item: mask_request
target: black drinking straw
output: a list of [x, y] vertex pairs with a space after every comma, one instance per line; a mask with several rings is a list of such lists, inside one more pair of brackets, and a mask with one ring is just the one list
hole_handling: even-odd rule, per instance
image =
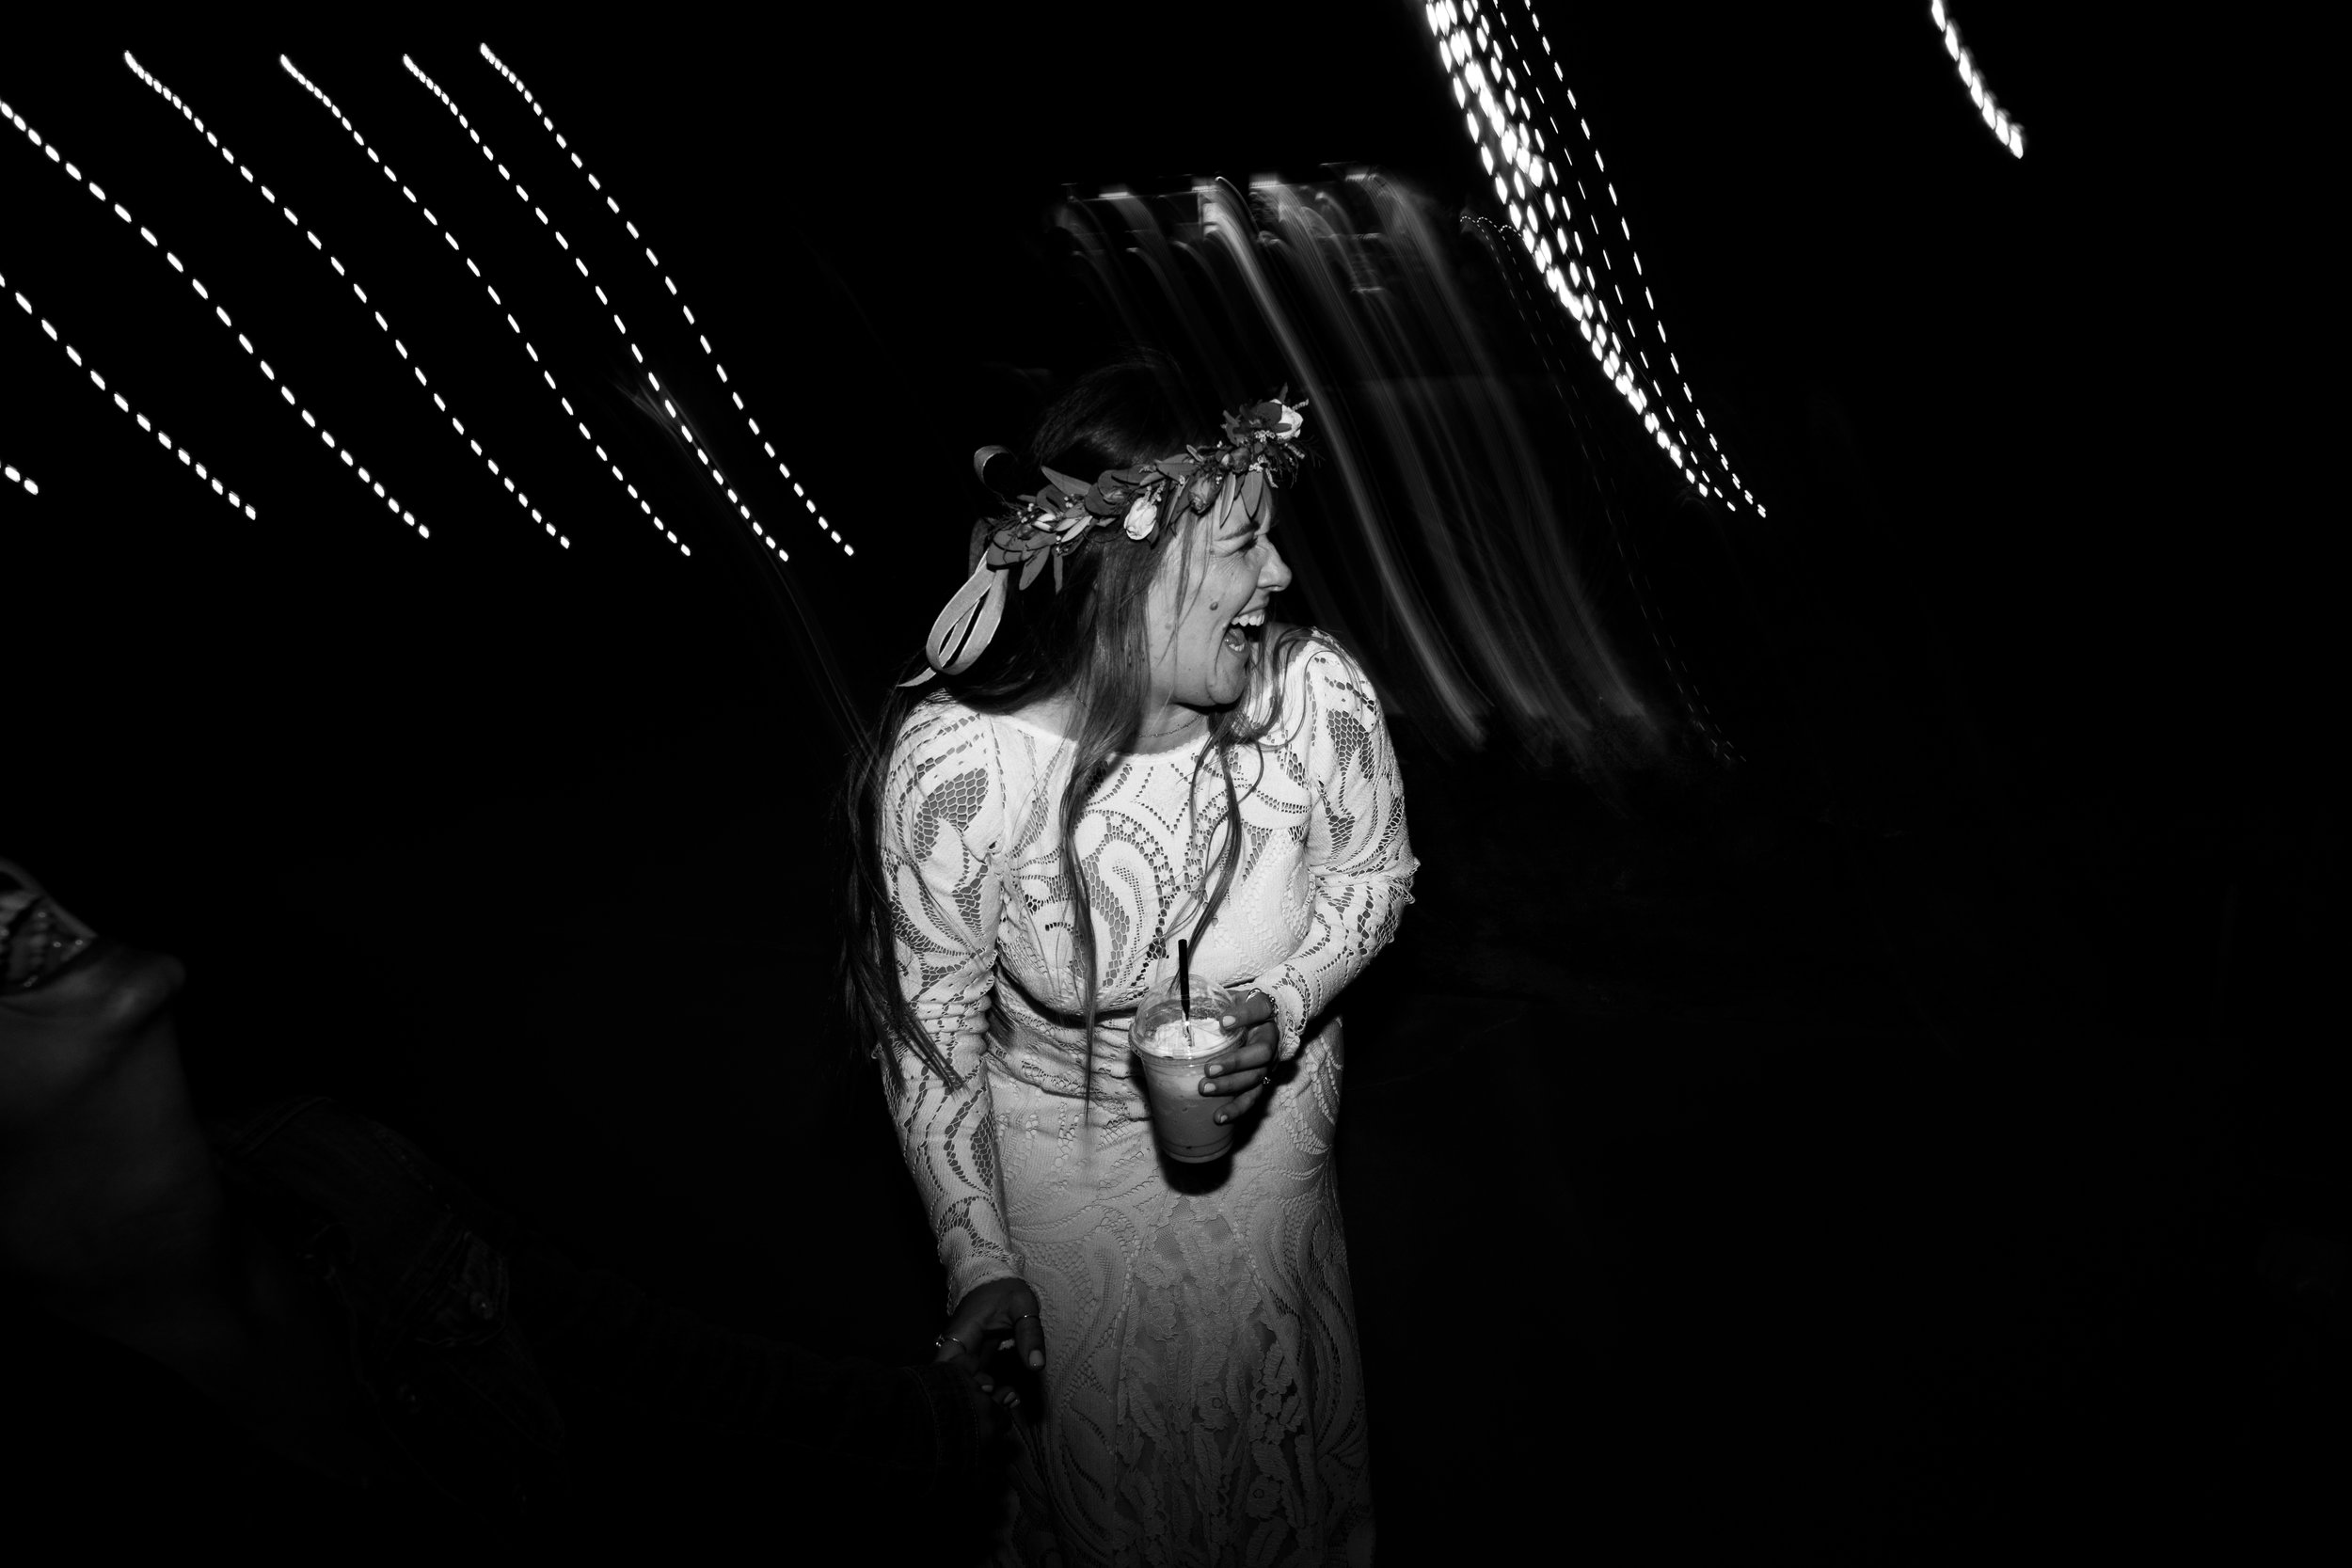
[[1187, 939], [1180, 938], [1178, 942], [1179, 954], [1179, 974], [1180, 1001], [1186, 1020], [1190, 1017], [1188, 969], [1189, 965], [1189, 943]]

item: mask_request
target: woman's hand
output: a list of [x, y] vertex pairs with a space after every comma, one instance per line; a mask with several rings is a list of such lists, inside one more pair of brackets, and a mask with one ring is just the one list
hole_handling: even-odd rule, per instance
[[1221, 1108], [1216, 1119], [1220, 1123], [1235, 1122], [1259, 1106], [1267, 1092], [1279, 1041], [1274, 1000], [1260, 990], [1242, 991], [1234, 1009], [1220, 1020], [1227, 1028], [1241, 1034], [1243, 1045], [1230, 1062], [1210, 1068], [1198, 1087], [1202, 1096], [1230, 1096], [1232, 1103]]
[[1045, 1361], [1038, 1299], [1029, 1286], [1018, 1276], [1007, 1276], [977, 1286], [961, 1301], [946, 1329], [936, 1342], [935, 1360], [961, 1362], [974, 1376], [983, 1393], [1009, 1410], [1018, 1402], [1018, 1391], [1009, 1384], [999, 1384], [986, 1369], [997, 1352], [1014, 1351], [1018, 1367], [1040, 1372]]

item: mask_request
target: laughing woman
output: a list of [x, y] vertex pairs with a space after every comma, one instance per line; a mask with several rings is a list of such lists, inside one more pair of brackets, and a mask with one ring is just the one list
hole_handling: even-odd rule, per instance
[[[1266, 618], [1291, 576], [1271, 538], [1281, 490], [1300, 469], [1300, 410], [1269, 402], [1202, 429], [1185, 420], [1152, 365], [1132, 362], [1087, 376], [1048, 410], [1030, 453], [1048, 484], [994, 525], [972, 578], [932, 628], [924, 677], [889, 705], [852, 795], [856, 854], [848, 960], [850, 1003], [883, 1069], [884, 1088], [946, 1270], [951, 1315], [939, 1354], [982, 1361], [1010, 1340], [1036, 1395], [1017, 1445], [1007, 1560], [1025, 1564], [1364, 1563], [1373, 1544], [1364, 1399], [1332, 1153], [1343, 1069], [1336, 997], [1396, 929], [1414, 871], [1394, 754], [1370, 681], [1328, 638]], [[1171, 1168], [1158, 1155], [1126, 1037], [1136, 997], [1173, 969], [1179, 938], [1191, 941], [1194, 971], [1236, 989], [1245, 1046], [1232, 1068], [1199, 1084], [1240, 1132], [1229, 1163]]]

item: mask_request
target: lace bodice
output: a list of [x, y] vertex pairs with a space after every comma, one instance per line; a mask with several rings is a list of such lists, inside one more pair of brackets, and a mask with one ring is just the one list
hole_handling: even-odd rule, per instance
[[[1126, 1018], [1102, 1019], [1090, 1043], [1055, 1016], [1078, 1013], [1071, 902], [1061, 890], [1058, 800], [1073, 748], [1062, 737], [1016, 717], [983, 715], [943, 696], [920, 705], [903, 727], [887, 773], [882, 835], [901, 986], [961, 1085], [948, 1084], [898, 1041], [905, 1085], [892, 1104], [907, 1157], [934, 1225], [952, 1305], [978, 1283], [1018, 1271], [1006, 1229], [988, 1069], [1051, 1095], [1079, 1096], [1091, 1044], [1096, 1090], [1112, 1119], [1144, 1114], [1127, 1084]], [[1243, 844], [1236, 879], [1194, 953], [1195, 973], [1266, 991], [1277, 1006], [1283, 1056], [1296, 1055], [1304, 1031], [1395, 931], [1414, 873], [1396, 760], [1370, 681], [1345, 654], [1318, 638], [1295, 650], [1280, 672], [1280, 721], [1261, 743], [1232, 750]], [[1192, 935], [1225, 850], [1228, 807], [1223, 776], [1205, 738], [1184, 749], [1124, 758], [1089, 801], [1074, 841], [1092, 906], [1103, 1009], [1126, 1007], [1174, 964], [1175, 938]]]

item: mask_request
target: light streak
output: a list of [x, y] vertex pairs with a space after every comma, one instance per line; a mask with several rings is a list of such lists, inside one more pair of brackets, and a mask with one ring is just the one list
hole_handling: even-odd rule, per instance
[[[90, 383], [143, 432], [153, 436], [164, 450], [177, 456], [184, 467], [249, 521], [259, 517], [255, 508], [193, 455], [187, 448], [158, 428], [149, 417], [135, 409], [122, 391], [113, 387], [45, 318], [40, 317], [22, 291], [10, 291], [17, 306], [25, 316], [37, 322], [41, 332], [62, 349], [68, 360], [86, 373]], [[7, 478], [21, 484], [28, 495], [40, 495], [39, 486], [11, 465], [6, 467]], [[6, 277], [0, 277], [0, 290], [8, 290]]]
[[563, 392], [535, 348], [481, 267], [465, 251], [454, 235], [397, 175], [391, 166], [378, 153], [324, 89], [299, 71], [285, 55], [278, 56], [281, 69], [326, 111], [427, 223], [439, 233], [453, 254], [484, 287], [485, 293], [520, 342], [548, 388], [578, 429], [579, 435], [658, 531], [686, 557], [692, 552], [661, 520], [617, 464], [594, 438], [587, 425]]
[[[261, 373], [276, 387], [282, 401], [339, 456], [357, 480], [385, 503], [393, 515], [413, 529], [421, 538], [430, 538], [429, 531], [357, 462], [347, 445], [342, 444], [305, 408], [245, 335], [238, 332], [226, 309], [214, 302], [213, 313], [255, 363]], [[121, 222], [135, 229], [141, 238], [177, 272], [183, 274], [199, 298], [211, 303], [211, 294], [201, 281], [189, 273], [177, 255], [164, 248], [154, 231], [137, 224], [128, 210], [118, 202], [110, 210]], [[0, 115], [55, 163], [63, 163], [54, 143], [45, 144], [22, 116], [6, 103], [0, 102]], [[103, 203], [109, 199], [94, 179], [87, 179], [71, 164], [62, 165], [66, 172]]]
[[40, 493], [40, 487], [29, 475], [22, 471], [14, 464], [0, 464], [0, 473], [4, 473], [8, 482], [20, 485], [27, 497], [38, 497]]
[[478, 45], [480, 55], [520, 95], [545, 131], [602, 201], [612, 217], [621, 224], [670, 296], [676, 299], [687, 326], [696, 339], [739, 414], [744, 418], [751, 435], [803, 504], [818, 528], [841, 547], [845, 556], [854, 556], [854, 547], [843, 542], [837, 528], [830, 523], [766, 436], [715, 354], [707, 335], [634, 223], [623, 217], [618, 202], [587, 168], [580, 154], [555, 128], [548, 113], [519, 77], [485, 43]]
[[[282, 216], [348, 285], [362, 309], [367, 310], [403, 361], [406, 362], [421, 390], [432, 399], [462, 442], [469, 439], [466, 425], [433, 390], [425, 372], [392, 331], [380, 308], [373, 306], [366, 291], [348, 272], [342, 261], [326, 249], [313, 230], [305, 229], [291, 207], [279, 201], [269, 185], [262, 182], [209, 129], [185, 100], [140, 64], [127, 50], [122, 56], [127, 68], [171, 106], [253, 187], [257, 195]], [[503, 481], [504, 487], [526, 514], [564, 548], [570, 548], [569, 541], [529, 502], [528, 496], [500, 471], [497, 462], [482, 455], [493, 481]], [[248, 340], [240, 334], [239, 342], [249, 353], [254, 352]], [[471, 443], [477, 454], [481, 446]]]
[[1985, 125], [2012, 155], [2022, 159], [2026, 147], [2023, 127], [2003, 111], [1985, 84], [1983, 74], [1970, 52], [1963, 45], [1959, 30], [1949, 16], [1944, 0], [1931, 0], [1931, 18]]
[[[628, 350], [640, 367], [647, 367], [646, 356], [594, 277], [585, 260], [575, 252], [566, 237], [507, 168], [449, 93], [417, 65], [413, 58], [404, 54], [403, 64], [417, 82], [434, 95], [466, 133], [508, 190], [528, 209], [571, 259], [584, 285], [596, 294]], [[664, 395], [660, 402], [688, 447], [756, 539], [783, 563], [790, 559], [780, 543], [760, 524], [675, 404]], [[648, 367], [645, 372], [657, 396], [662, 392], [659, 379]]]
[[[1701, 495], [1729, 502], [1736, 495], [1761, 517], [1766, 515], [1722, 451], [1688, 388], [1667, 338], [1607, 168], [1530, 0], [1518, 2], [1558, 91], [1582, 136], [1597, 182], [1606, 190], [1613, 225], [1605, 224], [1568, 150], [1532, 50], [1524, 50], [1503, 20], [1502, 0], [1435, 0], [1423, 11], [1468, 129], [1514, 230], [1554, 298], [1568, 311], [1597, 365], [1664, 455]], [[1620, 241], [1630, 262], [1630, 279], [1671, 378], [1649, 360], [1631, 319], [1638, 313], [1625, 293], [1629, 281], [1613, 259]], [[1682, 419], [1684, 409], [1707, 441], [1702, 449]], [[1680, 388], [1680, 409], [1669, 392]]]
[[[1671, 629], [1654, 609], [1656, 597], [1625, 531], [1613, 518], [1609, 532], [1621, 566], [1634, 589], [1632, 596], [1663, 669], [1674, 685], [1692, 724], [1718, 756], [1729, 761], [1739, 761], [1736, 751], [1722, 733], [1690, 674]], [[1552, 326], [1548, 323], [1536, 333], [1536, 345], [1546, 365], [1557, 375], [1565, 372], [1552, 359]], [[1475, 216], [1470, 220], [1483, 234], [1497, 239], [1512, 231], [1506, 227]], [[1505, 272], [1504, 284], [1516, 295], [1518, 292], [1517, 280]], [[1534, 310], [1522, 307], [1527, 320], [1536, 320]]]

